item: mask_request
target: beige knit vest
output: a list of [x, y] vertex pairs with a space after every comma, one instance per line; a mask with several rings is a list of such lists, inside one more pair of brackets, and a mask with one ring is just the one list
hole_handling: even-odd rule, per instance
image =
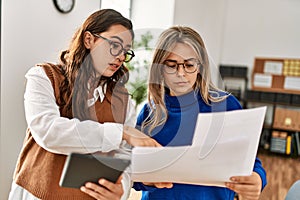
[[[64, 188], [59, 186], [59, 181], [66, 157], [65, 155], [52, 153], [44, 149], [36, 143], [29, 129], [27, 129], [22, 149], [18, 159], [14, 175], [15, 182], [37, 197], [44, 200], [87, 200], [94, 199], [79, 190], [80, 189]], [[126, 94], [127, 90], [123, 87], [118, 90], [124, 92], [117, 92], [113, 94], [107, 94], [103, 102], [97, 101], [90, 112], [92, 113], [96, 113], [97, 120], [101, 123], [106, 122], [113, 122], [124, 123], [127, 107], [128, 95]], [[52, 64], [41, 65], [44, 69], [52, 84], [57, 103], [60, 104], [59, 95], [59, 88], [60, 84], [64, 78], [59, 67]], [[69, 113], [66, 113], [62, 107], [60, 107], [61, 116], [71, 118], [73, 114]]]

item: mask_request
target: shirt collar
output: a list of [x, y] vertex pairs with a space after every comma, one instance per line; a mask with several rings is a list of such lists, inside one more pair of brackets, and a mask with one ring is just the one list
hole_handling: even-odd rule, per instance
[[88, 100], [88, 107], [90, 107], [95, 104], [99, 97], [100, 102], [104, 102], [103, 101], [105, 97], [106, 89], [106, 85], [104, 85], [103, 90], [101, 85], [99, 86], [98, 87], [94, 89], [93, 96], [93, 98], [89, 99]]

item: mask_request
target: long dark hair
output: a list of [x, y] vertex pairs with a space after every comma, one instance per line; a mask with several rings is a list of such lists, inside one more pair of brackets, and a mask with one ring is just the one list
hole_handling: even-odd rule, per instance
[[[134, 35], [132, 28], [132, 22], [128, 19], [124, 17], [118, 12], [112, 9], [103, 9], [92, 13], [75, 33], [70, 43], [69, 48], [61, 53], [60, 56], [61, 68], [65, 78], [60, 87], [60, 100], [65, 105], [59, 105], [64, 107], [67, 112], [73, 111], [73, 117], [76, 117], [82, 120], [91, 118], [88, 109], [87, 100], [88, 82], [91, 81], [91, 77], [95, 77], [95, 73], [90, 54], [90, 50], [85, 47], [84, 42], [84, 33], [88, 31], [93, 34], [96, 33], [98, 34], [106, 31], [113, 25], [119, 24], [124, 26], [130, 31], [133, 41]], [[92, 83], [92, 85], [99, 85], [101, 81], [106, 87], [109, 93], [111, 92], [117, 83], [125, 84], [128, 80], [128, 70], [123, 64], [112, 77], [107, 77], [101, 76], [101, 80], [93, 80], [97, 83]]]

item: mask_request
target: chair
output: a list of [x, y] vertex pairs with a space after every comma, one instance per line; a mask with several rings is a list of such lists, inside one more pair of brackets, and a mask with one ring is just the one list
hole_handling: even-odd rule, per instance
[[286, 196], [285, 200], [300, 200], [300, 180], [299, 180], [294, 183], [293, 184], [288, 191]]

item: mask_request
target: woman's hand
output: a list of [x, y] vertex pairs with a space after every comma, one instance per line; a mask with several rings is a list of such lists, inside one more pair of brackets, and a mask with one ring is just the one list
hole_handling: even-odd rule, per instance
[[132, 127], [128, 126], [124, 126], [123, 133], [123, 139], [127, 141], [126, 142], [132, 146], [142, 146], [157, 147], [161, 147], [161, 145], [153, 139], [150, 137], [146, 135], [140, 131]]
[[144, 185], [157, 187], [158, 188], [172, 188], [173, 187], [173, 183], [165, 182], [157, 182], [153, 183], [147, 182], [143, 182]]
[[94, 183], [89, 182], [84, 185], [86, 186], [83, 186], [79, 189], [83, 192], [98, 200], [120, 200], [124, 192], [123, 189], [121, 182], [122, 178], [122, 176], [120, 176], [120, 177], [116, 183], [113, 183], [107, 180], [103, 179], [99, 179], [99, 185]]
[[260, 176], [255, 172], [254, 173], [253, 171], [251, 176], [235, 176], [230, 178], [232, 182], [229, 182], [225, 183], [226, 187], [232, 190], [237, 193], [241, 196], [243, 200], [258, 200], [260, 196], [261, 193], [262, 183]]
[[[155, 140], [150, 137], [146, 135], [140, 131], [132, 127], [126, 126], [124, 126], [123, 133], [123, 139], [126, 140], [127, 143], [133, 146], [142, 146], [157, 147], [161, 147], [161, 145], [155, 141]], [[144, 185], [157, 187], [158, 188], [172, 188], [173, 186], [173, 184], [172, 183], [164, 182], [151, 183], [145, 182]]]

